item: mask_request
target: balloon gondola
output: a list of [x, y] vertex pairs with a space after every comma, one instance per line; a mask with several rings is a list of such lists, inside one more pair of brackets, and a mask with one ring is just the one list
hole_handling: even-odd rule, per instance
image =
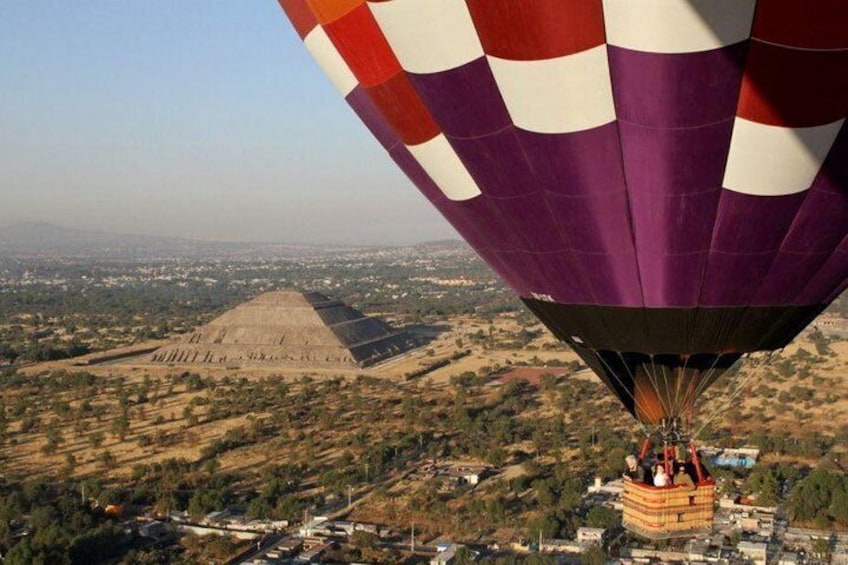
[[[848, 4], [841, 0], [525, 0], [279, 0], [307, 48], [372, 133], [421, 192], [557, 337], [571, 345], [649, 434], [667, 445], [690, 441], [687, 421], [702, 393], [744, 355], [783, 348], [847, 287], [848, 271], [848, 51]], [[679, 503], [645, 495], [646, 523]], [[652, 521], [656, 533], [677, 531], [668, 518]], [[713, 508], [706, 482], [699, 494], [695, 506]]]
[[[684, 460], [678, 453], [682, 445], [663, 443], [661, 464], [669, 476], [674, 475], [677, 464], [681, 466], [678, 472], [691, 474], [691, 479], [685, 483], [680, 481], [663, 486], [656, 486], [648, 481], [635, 481], [626, 475], [623, 485], [622, 503], [623, 509], [622, 526], [631, 532], [646, 538], [657, 540], [691, 536], [708, 532], [712, 526], [714, 514], [715, 492], [715, 482], [701, 462], [693, 440], [689, 444], [690, 456]], [[649, 437], [643, 445], [639, 460], [644, 462], [652, 443]]]

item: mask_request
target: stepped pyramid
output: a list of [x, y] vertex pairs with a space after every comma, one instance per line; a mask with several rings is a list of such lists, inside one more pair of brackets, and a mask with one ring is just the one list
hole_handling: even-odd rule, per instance
[[273, 291], [261, 295], [229, 311], [176, 342], [156, 350], [152, 355], [152, 362], [172, 364], [210, 364], [349, 368], [367, 366], [397, 355], [420, 345], [412, 335], [394, 330], [382, 320], [367, 316], [341, 302], [313, 292]]

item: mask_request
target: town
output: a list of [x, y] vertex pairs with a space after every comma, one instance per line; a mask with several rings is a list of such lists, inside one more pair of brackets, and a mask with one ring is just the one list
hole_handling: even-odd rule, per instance
[[[229, 509], [211, 512], [194, 522], [187, 512], [176, 511], [157, 518], [148, 515], [122, 522], [128, 532], [140, 537], [156, 539], [179, 531], [204, 536], [229, 536], [254, 543], [227, 563], [251, 565], [372, 561], [389, 562], [428, 562], [432, 565], [450, 565], [513, 555], [536, 555], [550, 557], [552, 563], [740, 563], [792, 565], [819, 563], [842, 565], [848, 563], [848, 536], [846, 532], [789, 526], [784, 507], [761, 505], [734, 492], [726, 476], [718, 481], [725, 491], [719, 502], [712, 531], [690, 539], [673, 540], [661, 545], [645, 543], [627, 534], [617, 524], [618, 514], [605, 525], [578, 527], [573, 539], [544, 538], [522, 540], [502, 547], [498, 544], [469, 544], [440, 539], [416, 544], [414, 523], [407, 529], [397, 531], [385, 525], [343, 519], [353, 504], [350, 493], [339, 509], [327, 515], [311, 517], [305, 514], [303, 520], [293, 525], [287, 521], [252, 519]], [[444, 489], [473, 488], [482, 481], [498, 475], [497, 468], [446, 463], [441, 465], [431, 464], [406, 472], [405, 480], [425, 480], [440, 476]], [[581, 507], [587, 515], [600, 514], [597, 509], [622, 510], [622, 479], [603, 482], [598, 477], [581, 496]], [[754, 469], [760, 450], [751, 448], [721, 449], [704, 446], [702, 451], [716, 469]]]

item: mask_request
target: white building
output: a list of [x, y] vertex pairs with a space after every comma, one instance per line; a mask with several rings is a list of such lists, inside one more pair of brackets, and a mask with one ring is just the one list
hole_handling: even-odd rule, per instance
[[759, 542], [740, 541], [737, 545], [737, 548], [740, 553], [758, 565], [766, 565], [767, 548], [767, 544]]
[[455, 544], [451, 544], [442, 551], [438, 551], [434, 557], [430, 561], [430, 565], [451, 565], [454, 561], [457, 552], [460, 546]]
[[599, 545], [603, 544], [604, 535], [606, 531], [604, 528], [579, 527], [577, 531], [577, 536], [576, 538], [579, 543], [595, 543]]
[[801, 563], [800, 559], [798, 554], [793, 552], [782, 552], [778, 559], [778, 565], [800, 565]]

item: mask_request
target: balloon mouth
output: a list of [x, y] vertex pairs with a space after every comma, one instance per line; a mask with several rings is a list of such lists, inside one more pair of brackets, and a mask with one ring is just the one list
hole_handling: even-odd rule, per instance
[[742, 353], [670, 354], [650, 354], [601, 350], [570, 342], [571, 346], [614, 394], [631, 414], [644, 426], [664, 436], [684, 436], [687, 432], [687, 423], [690, 419], [700, 396], [706, 390], [741, 358]]

